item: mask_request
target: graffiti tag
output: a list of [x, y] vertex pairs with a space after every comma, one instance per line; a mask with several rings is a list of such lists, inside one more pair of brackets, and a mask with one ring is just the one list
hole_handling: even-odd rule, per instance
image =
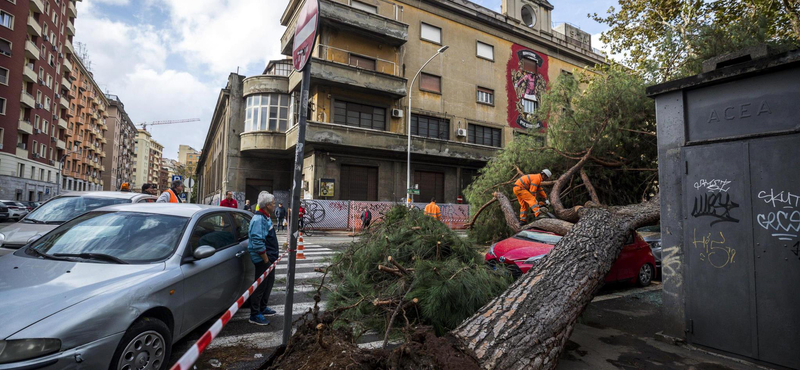
[[712, 179], [710, 180], [702, 179], [694, 183], [694, 188], [698, 190], [701, 189], [705, 189], [709, 192], [728, 192], [729, 188], [729, 184], [733, 181], [725, 179]]
[[712, 226], [717, 223], [724, 222], [732, 222], [737, 223], [740, 221], [729, 214], [734, 209], [739, 207], [740, 205], [730, 200], [730, 194], [714, 193], [706, 193], [701, 196], [694, 198], [694, 206], [691, 215], [695, 217], [711, 216], [717, 219], [709, 224]]
[[790, 238], [796, 238], [798, 232], [800, 232], [800, 210], [788, 211], [776, 211], [757, 215], [757, 221], [759, 225], [766, 230], [775, 232], [771, 235], [779, 238], [781, 240], [793, 240]]
[[774, 189], [770, 189], [769, 194], [765, 191], [760, 191], [758, 194], [758, 199], [762, 200], [773, 207], [781, 206], [785, 208], [797, 208], [800, 204], [800, 195], [797, 195], [790, 192], [782, 191], [775, 193]]
[[714, 240], [711, 233], [703, 236], [699, 239], [697, 237], [695, 228], [694, 233], [693, 244], [696, 249], [701, 248], [700, 256], [700, 260], [708, 263], [715, 268], [722, 268], [734, 263], [734, 259], [736, 254], [736, 250], [730, 247], [726, 246], [726, 240], [722, 232], [719, 232], [719, 240]]

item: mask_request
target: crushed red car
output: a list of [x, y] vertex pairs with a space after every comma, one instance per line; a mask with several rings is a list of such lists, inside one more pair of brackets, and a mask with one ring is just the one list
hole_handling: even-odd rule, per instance
[[[494, 268], [502, 266], [508, 269], [515, 279], [528, 271], [536, 262], [547, 254], [563, 236], [537, 229], [529, 229], [520, 232], [512, 237], [501, 241], [493, 245], [486, 254], [485, 259], [488, 264]], [[605, 279], [606, 282], [626, 281], [632, 281], [641, 286], [648, 286], [655, 275], [656, 262], [649, 245], [634, 231], [629, 237], [618, 257]]]

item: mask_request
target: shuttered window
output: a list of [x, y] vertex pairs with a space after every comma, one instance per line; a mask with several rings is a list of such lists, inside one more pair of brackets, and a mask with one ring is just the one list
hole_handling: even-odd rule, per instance
[[494, 61], [494, 53], [493, 46], [488, 44], [477, 41], [477, 55], [478, 57]]
[[448, 140], [450, 139], [450, 129], [449, 120], [436, 117], [412, 114], [411, 121], [411, 131], [412, 135]]
[[385, 130], [385, 118], [386, 110], [383, 108], [349, 102], [339, 101], [334, 102], [334, 123], [357, 127], [367, 128], [379, 130]]
[[376, 60], [358, 55], [350, 54], [349, 59], [349, 63], [351, 66], [355, 66], [359, 68], [372, 70], [376, 70]]
[[469, 143], [491, 146], [497, 147], [501, 147], [501, 131], [500, 129], [477, 125], [469, 124], [468, 129], [468, 139]]
[[375, 14], [377, 14], [377, 12], [378, 8], [376, 6], [367, 4], [357, 1], [352, 1], [351, 4], [352, 7], [358, 9]]
[[347, 165], [341, 165], [340, 178], [340, 199], [345, 200], [370, 201], [378, 201], [378, 196], [377, 186], [378, 182], [378, 169], [374, 167]]
[[419, 187], [420, 195], [415, 197], [415, 201], [424, 202], [428, 202], [434, 197], [438, 203], [445, 203], [444, 196], [444, 174], [439, 172], [415, 171], [415, 182]]
[[12, 46], [10, 42], [4, 39], [0, 39], [0, 54], [8, 56], [12, 55], [11, 45]]
[[430, 92], [441, 93], [441, 77], [424, 73], [421, 73], [420, 78], [420, 90], [422, 90]]
[[441, 28], [430, 25], [425, 23], [421, 23], [421, 39], [439, 44], [441, 44]]

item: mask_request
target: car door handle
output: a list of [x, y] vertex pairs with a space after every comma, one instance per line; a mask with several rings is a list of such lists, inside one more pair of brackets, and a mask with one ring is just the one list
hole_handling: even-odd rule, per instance
[[235, 257], [238, 257], [236, 258], [240, 257], [246, 253], [246, 251], [242, 250], [244, 251], [237, 252], [235, 255]]

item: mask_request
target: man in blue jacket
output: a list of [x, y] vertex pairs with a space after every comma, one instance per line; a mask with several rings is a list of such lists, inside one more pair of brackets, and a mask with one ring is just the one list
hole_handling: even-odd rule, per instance
[[[249, 241], [248, 250], [255, 267], [255, 275], [256, 279], [266, 271], [272, 263], [276, 261], [279, 255], [279, 246], [275, 229], [270, 216], [275, 208], [274, 196], [265, 190], [258, 195], [258, 208], [249, 225]], [[269, 297], [275, 280], [275, 274], [274, 269], [254, 291], [250, 298], [251, 306], [251, 311], [249, 322], [259, 325], [268, 325], [269, 321], [264, 316], [275, 316], [276, 312], [267, 306]]]

